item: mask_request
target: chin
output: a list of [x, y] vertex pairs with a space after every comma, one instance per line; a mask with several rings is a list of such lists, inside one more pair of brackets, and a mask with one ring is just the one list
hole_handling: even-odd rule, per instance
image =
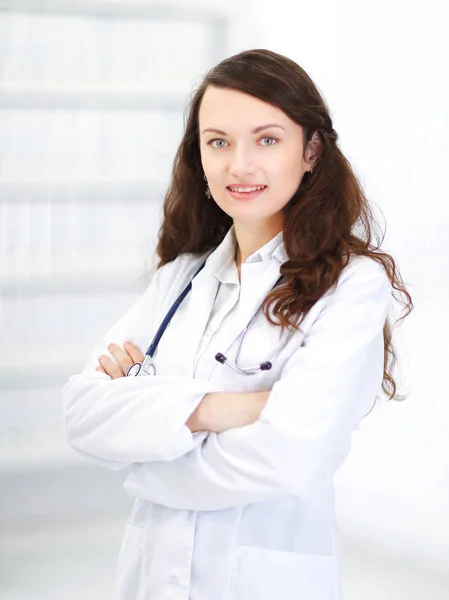
[[266, 205], [265, 210], [261, 210], [262, 207], [255, 204], [250, 200], [246, 202], [242, 202], [236, 205], [236, 203], [229, 203], [229, 201], [217, 202], [218, 206], [230, 217], [236, 222], [245, 223], [257, 223], [269, 221], [273, 219], [276, 220], [279, 218], [279, 214], [283, 209], [282, 205], [279, 209], [272, 212], [266, 212]]

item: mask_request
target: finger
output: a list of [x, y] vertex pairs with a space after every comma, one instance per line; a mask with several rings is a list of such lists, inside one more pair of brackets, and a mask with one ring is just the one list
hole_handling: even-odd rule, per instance
[[139, 362], [142, 363], [144, 359], [144, 356], [140, 349], [134, 344], [132, 342], [126, 341], [124, 344], [124, 348], [128, 353], [133, 361], [133, 363]]
[[101, 366], [97, 366], [95, 370], [101, 372], [105, 374], [107, 374], [103, 367]]
[[108, 349], [110, 352], [116, 359], [125, 375], [130, 367], [132, 366], [133, 362], [128, 353], [124, 349], [119, 346], [112, 343], [108, 345]]
[[99, 360], [100, 364], [109, 376], [114, 379], [124, 376], [121, 367], [116, 365], [109, 357], [105, 355], [100, 355]]

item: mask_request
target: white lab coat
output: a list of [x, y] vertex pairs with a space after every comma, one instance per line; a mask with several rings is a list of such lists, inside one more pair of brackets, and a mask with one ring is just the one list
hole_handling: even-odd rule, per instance
[[[270, 261], [242, 264], [239, 308], [234, 318], [223, 326], [199, 361], [193, 378], [193, 363], [216, 295], [218, 282], [213, 274], [230, 251], [230, 233], [208, 260], [162, 338], [155, 357], [157, 376], [112, 379], [95, 370], [99, 354], [108, 354], [107, 343], [131, 340], [144, 352], [167, 311], [206, 256], [183, 255], [157, 271], [150, 285], [125, 316], [109, 331], [82, 373], [72, 376], [62, 391], [66, 439], [78, 452], [106, 468], [119, 469], [131, 465], [124, 487], [136, 500], [126, 528], [117, 567], [117, 588], [121, 600], [340, 600], [340, 540], [335, 521], [333, 475], [349, 453], [351, 432], [372, 406], [383, 380], [383, 330], [392, 288], [384, 269], [368, 257], [352, 257], [335, 286], [314, 305], [296, 334], [273, 363], [273, 368], [253, 376], [243, 376], [214, 361], [216, 352], [223, 352], [233, 360], [239, 335], [278, 278], [280, 265], [287, 259], [282, 243]], [[219, 391], [254, 391], [271, 389], [270, 397], [257, 423], [218, 434], [203, 432], [192, 435], [185, 422], [207, 392]], [[242, 365], [253, 365], [269, 358], [280, 342], [279, 328], [270, 326], [260, 310], [247, 332], [239, 360]]]

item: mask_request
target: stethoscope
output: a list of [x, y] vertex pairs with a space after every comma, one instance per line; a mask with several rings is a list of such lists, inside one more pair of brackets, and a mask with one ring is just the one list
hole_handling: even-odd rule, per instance
[[[127, 371], [126, 376], [140, 376], [144, 375], [153, 376], [156, 374], [156, 367], [153, 361], [153, 356], [162, 337], [170, 322], [183, 300], [191, 290], [193, 279], [201, 272], [207, 261], [207, 257], [194, 275], [191, 280], [175, 301], [165, 316], [152, 341], [146, 352], [143, 362], [136, 362]], [[257, 365], [244, 368], [238, 365], [238, 361], [244, 337], [250, 325], [257, 314], [257, 312], [246, 326], [240, 335], [235, 362], [230, 361], [224, 354], [218, 352], [215, 356], [215, 360], [220, 363], [227, 365], [236, 372], [245, 375], [253, 375], [272, 368], [272, 361], [279, 355], [289, 342], [295, 330], [290, 330], [289, 334], [283, 342], [269, 359]], [[284, 276], [280, 276], [276, 282], [272, 289], [279, 285]]]

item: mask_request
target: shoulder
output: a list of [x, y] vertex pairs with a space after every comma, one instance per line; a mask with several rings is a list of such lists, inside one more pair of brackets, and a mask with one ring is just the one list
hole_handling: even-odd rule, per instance
[[391, 284], [390, 279], [385, 268], [381, 262], [369, 256], [352, 254], [347, 264], [343, 269], [338, 280], [338, 286], [346, 283], [359, 284], [371, 282], [375, 286], [391, 288]]
[[160, 277], [166, 279], [176, 278], [182, 275], [188, 277], [193, 275], [204, 261], [208, 255], [208, 252], [200, 254], [186, 253], [181, 254], [175, 259], [159, 268], [158, 271]]
[[343, 269], [337, 282], [331, 291], [330, 304], [337, 304], [355, 312], [362, 310], [363, 306], [369, 307], [373, 314], [377, 312], [384, 314], [388, 307], [392, 292], [392, 284], [385, 268], [382, 263], [369, 256], [359, 255], [351, 255], [350, 259]]
[[180, 255], [175, 259], [158, 268], [155, 266], [150, 274], [150, 282], [145, 293], [151, 288], [157, 287], [163, 289], [166, 293], [173, 287], [177, 288], [184, 283], [185, 286], [192, 278], [209, 253], [206, 252], [202, 254], [184, 253]]
[[392, 288], [390, 280], [383, 266], [371, 257], [352, 254], [349, 260], [342, 270], [337, 280], [317, 301], [308, 312], [303, 324], [304, 330], [311, 326], [314, 322], [328, 316], [338, 314], [343, 315], [343, 319], [355, 317], [366, 309], [373, 314], [379, 311], [383, 314], [388, 306], [390, 299]]

